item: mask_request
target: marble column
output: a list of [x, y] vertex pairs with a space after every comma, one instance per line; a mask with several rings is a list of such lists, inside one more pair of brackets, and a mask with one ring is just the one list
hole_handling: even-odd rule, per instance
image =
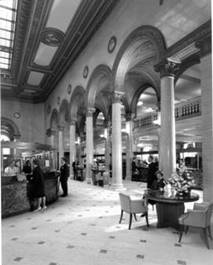
[[69, 160], [70, 164], [70, 176], [73, 180], [74, 178], [74, 174], [72, 165], [76, 158], [76, 146], [75, 142], [76, 126], [76, 120], [71, 120], [70, 127], [70, 137], [69, 141], [70, 145], [70, 162]]
[[213, 201], [213, 100], [212, 77], [212, 59], [211, 54], [202, 58], [201, 57], [201, 62], [200, 66], [201, 72], [201, 85], [202, 93], [201, 97], [202, 117], [201, 123], [202, 137], [202, 147], [203, 181], [203, 193], [204, 201]]
[[[55, 149], [56, 149], [55, 142], [56, 131], [55, 131], [51, 129], [49, 133], [50, 135], [49, 134], [50, 138], [50, 144], [52, 149]], [[52, 165], [51, 165], [54, 170], [56, 169], [56, 161], [57, 157], [56, 159], [56, 154], [55, 150], [53, 150], [52, 152], [51, 150], [51, 155]]]
[[86, 123], [86, 179], [87, 183], [92, 183], [92, 173], [91, 169], [93, 162], [94, 143], [93, 134], [93, 114], [95, 110], [94, 108], [89, 108], [87, 112]]
[[64, 157], [64, 137], [63, 135], [64, 131], [64, 127], [60, 126], [58, 128], [58, 144], [59, 160], [59, 169], [61, 165], [61, 158]]
[[105, 124], [105, 134], [104, 132], [105, 138], [105, 170], [107, 177], [107, 184], [110, 184], [110, 166], [111, 160], [110, 155], [111, 151], [111, 147], [110, 130], [110, 126], [111, 124], [108, 120]]
[[161, 112], [161, 126], [159, 143], [160, 159], [159, 169], [163, 171], [165, 179], [168, 179], [172, 173], [176, 172], [176, 131], [175, 127], [174, 94], [174, 81], [175, 75], [179, 68], [180, 62], [175, 62], [171, 60], [167, 59], [165, 61], [159, 64], [156, 68], [157, 71], [160, 71], [161, 81], [161, 102], [160, 106]]
[[127, 180], [131, 180], [132, 174], [132, 169], [133, 151], [133, 126], [132, 115], [133, 114], [130, 113], [126, 114], [126, 138], [127, 136], [126, 143], [126, 178]]
[[124, 94], [120, 92], [115, 92], [114, 95], [112, 107], [112, 188], [117, 189], [121, 189], [123, 188], [122, 177], [122, 145], [121, 124], [121, 98]]

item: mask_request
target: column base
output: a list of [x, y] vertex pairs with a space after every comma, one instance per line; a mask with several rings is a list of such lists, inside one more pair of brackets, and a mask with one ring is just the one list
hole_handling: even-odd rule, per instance
[[86, 178], [86, 183], [89, 184], [93, 184], [92, 179], [93, 178]]
[[123, 191], [127, 189], [123, 186], [123, 184], [112, 183], [110, 186], [110, 189], [117, 191]]

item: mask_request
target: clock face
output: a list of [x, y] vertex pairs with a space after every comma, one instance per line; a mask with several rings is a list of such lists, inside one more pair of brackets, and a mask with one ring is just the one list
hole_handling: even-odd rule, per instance
[[83, 77], [86, 78], [87, 78], [89, 70], [88, 66], [85, 66], [83, 72]]
[[21, 116], [22, 115], [18, 112], [16, 112], [12, 115], [17, 119], [19, 119]]
[[113, 52], [116, 46], [117, 40], [115, 36], [112, 36], [109, 41], [108, 44], [108, 52], [111, 53]]

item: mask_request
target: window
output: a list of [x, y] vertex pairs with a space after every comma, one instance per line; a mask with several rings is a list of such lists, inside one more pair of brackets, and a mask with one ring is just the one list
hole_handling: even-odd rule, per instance
[[16, 16], [17, 4], [18, 0], [1, 0], [0, 3], [0, 69], [8, 69], [11, 67], [11, 63], [13, 48], [14, 37], [15, 29]]

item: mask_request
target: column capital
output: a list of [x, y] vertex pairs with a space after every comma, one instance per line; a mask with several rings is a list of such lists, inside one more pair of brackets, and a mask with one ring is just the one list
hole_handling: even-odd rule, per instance
[[120, 103], [122, 98], [124, 94], [124, 92], [120, 91], [114, 91], [113, 94], [113, 103]]
[[155, 64], [154, 68], [156, 72], [160, 72], [160, 76], [161, 78], [167, 76], [173, 76], [177, 75], [180, 68], [181, 62], [182, 61], [171, 58], [167, 58], [165, 59], [156, 65]]
[[63, 131], [64, 130], [64, 126], [60, 126], [59, 124], [58, 129], [59, 131]]
[[109, 128], [111, 125], [111, 121], [107, 119], [105, 119], [104, 122], [104, 126], [105, 128]]
[[87, 117], [92, 117], [94, 112], [95, 112], [96, 109], [92, 107], [89, 107], [87, 110]]
[[211, 53], [211, 36], [207, 36], [207, 37], [200, 40], [195, 43], [195, 47], [199, 49], [200, 49], [200, 55], [201, 57], [206, 55], [210, 53]]
[[132, 121], [130, 120], [134, 119], [135, 114], [134, 114], [131, 112], [127, 112], [125, 116], [126, 116], [126, 121]]
[[77, 120], [73, 119], [71, 119], [70, 124], [70, 126], [72, 126], [76, 125]]
[[50, 128], [49, 127], [46, 131], [46, 135], [49, 137], [53, 135], [55, 135], [56, 131]]

